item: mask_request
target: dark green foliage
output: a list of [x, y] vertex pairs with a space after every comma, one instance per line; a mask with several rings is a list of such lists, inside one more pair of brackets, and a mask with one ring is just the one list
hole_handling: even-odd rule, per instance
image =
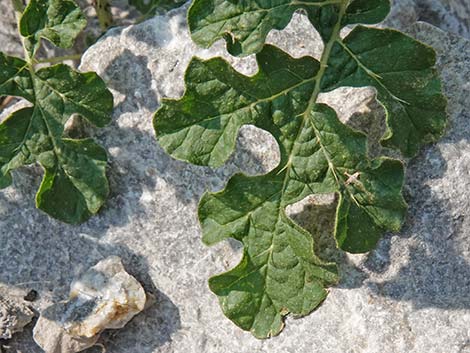
[[[385, 231], [400, 231], [407, 207], [402, 195], [404, 168], [400, 161], [382, 157], [370, 161], [366, 147], [366, 136], [343, 124], [330, 107], [316, 102], [319, 94], [340, 87], [374, 87], [387, 115], [387, 130], [382, 141], [385, 146], [400, 150], [406, 158], [414, 156], [423, 144], [436, 140], [443, 133], [446, 122], [446, 104], [434, 66], [436, 58], [432, 49], [397, 31], [358, 26], [344, 39], [339, 32], [346, 25], [359, 23], [372, 24], [384, 20], [390, 9], [389, 0], [287, 0], [269, 1], [195, 0], [189, 12], [189, 24], [193, 39], [204, 48], [225, 37], [230, 53], [241, 56], [256, 53], [259, 70], [253, 77], [242, 76], [221, 58], [204, 61], [194, 57], [186, 73], [186, 92], [180, 100], [166, 100], [153, 119], [157, 138], [166, 151], [176, 158], [200, 165], [221, 166], [233, 152], [239, 128], [246, 124], [252, 124], [271, 133], [279, 145], [282, 161], [267, 175], [251, 177], [239, 174], [232, 177], [223, 191], [205, 194], [200, 202], [199, 213], [204, 242], [209, 246], [231, 236], [244, 244], [243, 260], [234, 269], [210, 279], [210, 288], [218, 297], [224, 313], [242, 329], [251, 331], [256, 337], [263, 338], [278, 334], [283, 329], [283, 318], [289, 313], [298, 316], [306, 315], [317, 307], [327, 294], [325, 288], [338, 280], [335, 264], [323, 263], [315, 254], [311, 235], [288, 218], [285, 212], [286, 207], [312, 194], [336, 193], [338, 197], [335, 236], [338, 247], [352, 253], [366, 252], [372, 249]], [[310, 57], [295, 59], [275, 47], [263, 43], [270, 29], [284, 29], [297, 9], [304, 9], [313, 25], [321, 35], [325, 45], [320, 62]]]
[[11, 184], [11, 170], [37, 162], [45, 169], [45, 174], [36, 197], [36, 206], [57, 219], [70, 223], [81, 223], [97, 212], [106, 200], [109, 190], [105, 173], [107, 162], [106, 151], [90, 139], [74, 140], [63, 137], [64, 125], [72, 114], [78, 114], [96, 126], [102, 127], [109, 123], [113, 106], [113, 98], [102, 80], [94, 73], [80, 73], [65, 65], [61, 64], [36, 70], [34, 66], [35, 60], [34, 56], [42, 38], [47, 39], [59, 47], [68, 48], [86, 24], [83, 14], [72, 0], [56, 0], [42, 1], [32, 0], [26, 8], [20, 20], [20, 30], [25, 46], [26, 56], [25, 60], [8, 56], [0, 52], [0, 95], [6, 95], [22, 97], [29, 101], [32, 106], [14, 112], [0, 124], [0, 187], [4, 188]]

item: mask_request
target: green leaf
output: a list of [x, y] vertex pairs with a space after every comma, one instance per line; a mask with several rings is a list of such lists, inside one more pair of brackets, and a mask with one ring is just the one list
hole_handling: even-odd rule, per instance
[[[188, 14], [188, 24], [194, 41], [201, 46], [207, 48], [220, 39], [224, 38], [227, 42], [228, 49], [231, 54], [239, 56], [252, 54], [260, 51], [269, 32], [273, 29], [284, 29], [290, 21], [294, 12], [300, 9], [306, 10], [311, 21], [323, 37], [328, 40], [337, 23], [339, 12], [344, 0], [309, 0], [305, 1], [291, 0], [281, 0], [273, 1], [269, 0], [251, 1], [216, 0], [199, 0], [193, 2]], [[341, 26], [360, 22], [370, 24], [382, 21], [390, 10], [390, 0], [354, 0], [347, 8], [341, 18]]]
[[368, 24], [373, 24], [378, 23], [384, 20], [390, 11], [391, 6], [390, 1], [386, 0], [354, 0], [350, 2], [342, 21], [342, 25], [357, 24], [357, 23]]
[[32, 85], [31, 77], [28, 70], [27, 64], [24, 60], [17, 58], [8, 56], [0, 52], [0, 95], [9, 95], [23, 97], [29, 100], [33, 99], [34, 93]]
[[[282, 317], [289, 312], [297, 316], [306, 315], [319, 305], [326, 295], [325, 286], [335, 283], [337, 279], [335, 266], [323, 263], [313, 253], [313, 240], [307, 232], [293, 223], [285, 214], [285, 207], [304, 195], [314, 193], [337, 192], [341, 195], [337, 215], [336, 236], [340, 247], [351, 252], [363, 252], [373, 247], [384, 230], [399, 230], [406, 210], [406, 204], [401, 194], [403, 179], [403, 166], [399, 161], [384, 159], [368, 162], [366, 154], [366, 140], [365, 136], [343, 125], [331, 109], [323, 105], [317, 105], [311, 115], [307, 126], [297, 125], [297, 139], [292, 135], [290, 156], [292, 164], [278, 168], [269, 174], [261, 177], [249, 177], [238, 175], [232, 178], [224, 191], [214, 194], [206, 194], [201, 200], [199, 214], [205, 243], [210, 245], [231, 236], [244, 244], [244, 258], [236, 268], [209, 281], [210, 287], [218, 296], [225, 314], [239, 326], [260, 338], [275, 335], [282, 329]], [[307, 157], [311, 160], [310, 165], [304, 163]], [[357, 174], [355, 181], [350, 177]]]
[[129, 0], [129, 4], [135, 7], [146, 17], [154, 16], [159, 12], [164, 11], [168, 11], [177, 8], [181, 6], [188, 1], [184, 0]]
[[54, 217], [69, 223], [78, 223], [87, 219], [93, 214], [98, 212], [109, 193], [108, 185], [105, 173], [107, 162], [107, 158], [105, 150], [95, 143], [92, 139], [78, 140], [63, 139], [57, 143], [60, 153], [56, 155], [57, 161], [53, 164], [45, 168], [45, 175], [36, 198], [38, 207]]
[[0, 95], [6, 95], [22, 97], [29, 101], [33, 106], [15, 111], [0, 124], [0, 189], [9, 186], [12, 182], [11, 171], [20, 167], [38, 162], [46, 171], [36, 198], [36, 206], [52, 216], [64, 222], [75, 224], [83, 222], [98, 211], [106, 200], [109, 190], [106, 174], [107, 157], [105, 150], [90, 139], [73, 140], [64, 137], [64, 126], [73, 114], [78, 114], [95, 126], [102, 127], [110, 122], [113, 105], [113, 96], [97, 73], [80, 73], [67, 66], [62, 64], [35, 70], [34, 65], [34, 55], [40, 44], [40, 39], [45, 38], [61, 48], [70, 47], [78, 34], [86, 24], [85, 17], [75, 3], [70, 0], [31, 0], [21, 16], [19, 26], [26, 52], [26, 61], [0, 53]]
[[296, 225], [285, 215], [284, 208], [285, 198], [282, 186], [287, 173], [273, 173], [268, 176], [250, 178], [242, 175], [233, 176], [225, 191], [214, 195], [206, 194], [201, 201], [199, 213], [204, 232], [204, 242], [211, 244], [225, 237], [231, 236], [243, 242], [245, 249], [241, 263], [232, 270], [224, 274], [211, 278], [209, 285], [212, 291], [218, 295], [224, 313], [240, 327], [251, 332], [257, 337], [262, 338], [278, 334], [283, 326], [283, 316], [290, 312], [298, 316], [307, 315], [325, 299], [327, 293], [324, 287], [337, 282], [336, 265], [324, 263], [317, 258], [313, 250], [313, 240], [309, 233]]
[[[171, 154], [177, 158], [196, 164], [216, 167], [222, 165], [233, 151], [239, 129], [242, 125], [252, 123], [264, 117], [270, 118], [272, 104], [284, 107], [287, 98], [291, 101], [291, 114], [295, 115], [305, 109], [309, 95], [313, 91], [315, 83], [313, 77], [320, 66], [313, 58], [292, 59], [287, 54], [272, 46], [266, 46], [265, 50], [258, 55], [260, 70], [258, 74], [251, 78], [247, 78], [236, 71], [224, 60], [217, 58], [206, 61], [195, 59], [191, 62], [186, 73], [187, 90], [183, 99], [178, 101], [166, 100], [154, 121], [160, 144]], [[286, 114], [285, 110], [279, 110], [278, 114]]]
[[55, 45], [62, 48], [70, 48], [78, 34], [86, 27], [86, 18], [74, 1], [70, 0], [31, 0], [25, 9], [19, 23], [20, 34], [25, 38], [25, 43], [30, 56], [33, 57], [40, 44], [41, 38], [47, 39]]
[[[153, 118], [157, 139], [164, 149], [174, 157], [197, 164], [216, 167], [222, 165], [234, 150], [236, 137], [241, 126], [251, 124], [271, 133], [278, 143], [281, 156], [279, 165], [267, 175], [251, 177], [239, 174], [230, 179], [225, 189], [217, 193], [206, 193], [200, 202], [199, 213], [204, 242], [210, 245], [231, 237], [244, 245], [243, 257], [238, 267], [208, 280], [211, 290], [218, 296], [223, 311], [235, 324], [261, 338], [277, 335], [282, 330], [285, 315], [303, 316], [315, 309], [326, 296], [326, 287], [338, 281], [334, 264], [324, 263], [316, 256], [312, 236], [286, 216], [286, 207], [314, 194], [336, 193], [338, 201], [334, 234], [338, 247], [353, 254], [372, 250], [384, 231], [400, 231], [407, 206], [402, 194], [404, 167], [400, 161], [384, 157], [371, 160], [368, 155], [366, 136], [341, 122], [332, 108], [317, 102], [319, 94], [344, 86], [373, 86], [386, 111], [388, 129], [384, 137], [384, 145], [401, 150], [405, 156], [414, 155], [423, 144], [434, 140], [442, 134], [446, 120], [445, 103], [434, 67], [435, 55], [432, 49], [398, 32], [357, 26], [344, 40], [339, 33], [345, 25], [360, 22], [370, 24], [382, 20], [390, 10], [389, 0], [274, 1], [195, 0], [189, 12], [189, 22], [194, 40], [205, 47], [224, 37], [230, 51], [238, 56], [257, 52], [258, 73], [250, 77], [237, 73], [224, 59], [192, 60], [185, 75], [186, 90], [182, 99], [165, 101]], [[269, 30], [285, 28], [294, 11], [304, 8], [310, 20], [320, 33], [325, 45], [320, 62], [310, 57], [296, 59], [264, 42]]]
[[[32, 103], [33, 107], [19, 110], [10, 115], [0, 126], [0, 186], [7, 187], [10, 171], [22, 166], [38, 162], [44, 167], [46, 173], [37, 197], [37, 206], [52, 216], [65, 222], [72, 223], [82, 222], [98, 211], [106, 199], [108, 192], [108, 183], [105, 175], [106, 163], [106, 154], [104, 150], [89, 139], [83, 140], [69, 140], [62, 137], [65, 123], [72, 114], [78, 113], [96, 126], [103, 126], [109, 123], [113, 104], [112, 94], [106, 89], [104, 82], [94, 73], [79, 73], [67, 66], [62, 64], [45, 68], [36, 72], [26, 69], [32, 92], [24, 96]], [[19, 63], [18, 59], [9, 58], [3, 55], [5, 59], [0, 67], [0, 72], [13, 72], [14, 66], [6, 63]], [[18, 84], [3, 85], [3, 94], [19, 95]], [[20, 82], [26, 81], [25, 73], [21, 78]]]
[[413, 157], [423, 144], [434, 141], [442, 135], [446, 125], [446, 100], [442, 93], [441, 83], [435, 68], [436, 57], [433, 49], [397, 31], [376, 29], [358, 26], [342, 41], [338, 40], [334, 45], [322, 85], [322, 91], [329, 91], [342, 86], [351, 86], [355, 87], [372, 86], [377, 90], [378, 99], [386, 109], [388, 130], [385, 135], [383, 142], [385, 146], [398, 149], [407, 157]]

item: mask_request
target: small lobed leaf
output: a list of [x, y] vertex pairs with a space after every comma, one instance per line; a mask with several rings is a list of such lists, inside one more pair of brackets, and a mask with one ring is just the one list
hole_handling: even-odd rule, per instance
[[[68, 223], [81, 223], [97, 212], [106, 200], [109, 190], [106, 174], [107, 157], [105, 150], [90, 139], [75, 140], [64, 138], [64, 125], [73, 114], [78, 114], [96, 126], [102, 127], [109, 123], [113, 106], [113, 97], [100, 77], [95, 73], [80, 73], [66, 65], [62, 64], [35, 70], [32, 63], [0, 53], [0, 94], [23, 97], [31, 103], [32, 107], [24, 108], [14, 112], [0, 124], [0, 189], [11, 185], [11, 170], [37, 162], [45, 169], [45, 174], [36, 197], [36, 205], [51, 216]], [[76, 12], [77, 6], [72, 1], [31, 1], [26, 9], [20, 22], [22, 33], [32, 43], [39, 43], [39, 38], [44, 37], [61, 46], [69, 45], [78, 31], [81, 15]], [[37, 14], [46, 14], [41, 17]]]
[[86, 27], [86, 18], [74, 1], [70, 0], [30, 0], [24, 11], [19, 23], [19, 29], [20, 33], [24, 38], [31, 56], [33, 56], [39, 46], [41, 38], [46, 39], [55, 45], [62, 48], [70, 48], [78, 34]]
[[[188, 20], [193, 39], [205, 48], [222, 38], [226, 40], [228, 50], [235, 55], [256, 54], [259, 72], [250, 77], [237, 73], [224, 59], [216, 58], [204, 61], [194, 57], [185, 74], [186, 92], [180, 100], [165, 100], [153, 119], [157, 139], [164, 149], [174, 157], [200, 165], [221, 166], [233, 152], [239, 128], [248, 123], [270, 132], [278, 143], [281, 156], [279, 165], [268, 174], [254, 177], [237, 174], [230, 179], [225, 189], [216, 193], [207, 193], [200, 199], [199, 214], [204, 243], [210, 245], [231, 237], [244, 245], [243, 259], [236, 267], [209, 280], [210, 289], [217, 295], [223, 311], [236, 325], [262, 339], [281, 332], [286, 314], [306, 315], [317, 307], [326, 296], [326, 288], [338, 280], [335, 264], [322, 262], [316, 255], [312, 236], [286, 216], [285, 207], [314, 194], [336, 193], [338, 199], [334, 234], [338, 247], [353, 254], [372, 250], [384, 231], [400, 231], [407, 208], [402, 192], [404, 168], [400, 161], [384, 157], [369, 159], [366, 136], [341, 122], [332, 108], [317, 102], [318, 94], [342, 87], [374, 87], [387, 115], [387, 130], [383, 138], [384, 145], [401, 151], [404, 156], [414, 156], [424, 144], [437, 139], [444, 131], [446, 120], [446, 104], [435, 68], [435, 54], [432, 49], [399, 32], [358, 26], [344, 39], [339, 35], [343, 26], [360, 23], [373, 24], [383, 20], [390, 9], [389, 0], [265, 1], [195, 0], [190, 8]], [[297, 9], [303, 9], [325, 43], [320, 62], [310, 57], [295, 59], [277, 48], [263, 43], [270, 30], [284, 28]]]

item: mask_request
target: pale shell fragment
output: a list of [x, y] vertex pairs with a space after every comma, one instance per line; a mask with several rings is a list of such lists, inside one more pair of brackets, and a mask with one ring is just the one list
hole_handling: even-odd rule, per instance
[[34, 341], [48, 353], [72, 353], [79, 352], [94, 345], [98, 339], [101, 332], [106, 329], [118, 329], [124, 327], [133, 317], [144, 309], [146, 302], [146, 294], [140, 283], [133, 277], [126, 272], [119, 257], [113, 256], [100, 262], [91, 268], [79, 278], [72, 282], [69, 300], [52, 305], [43, 311], [34, 329]]

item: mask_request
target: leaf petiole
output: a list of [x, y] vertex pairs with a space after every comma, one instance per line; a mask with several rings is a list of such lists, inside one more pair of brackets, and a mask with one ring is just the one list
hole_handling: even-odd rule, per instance
[[79, 54], [74, 54], [56, 57], [41, 59], [35, 61], [35, 62], [40, 64], [44, 63], [48, 63], [52, 64], [61, 63], [65, 61], [72, 60], [70, 61], [80, 60], [82, 56], [82, 54], [78, 53]]
[[102, 30], [104, 33], [113, 23], [113, 18], [110, 7], [110, 1], [108, 0], [95, 0], [94, 4], [99, 23]]

